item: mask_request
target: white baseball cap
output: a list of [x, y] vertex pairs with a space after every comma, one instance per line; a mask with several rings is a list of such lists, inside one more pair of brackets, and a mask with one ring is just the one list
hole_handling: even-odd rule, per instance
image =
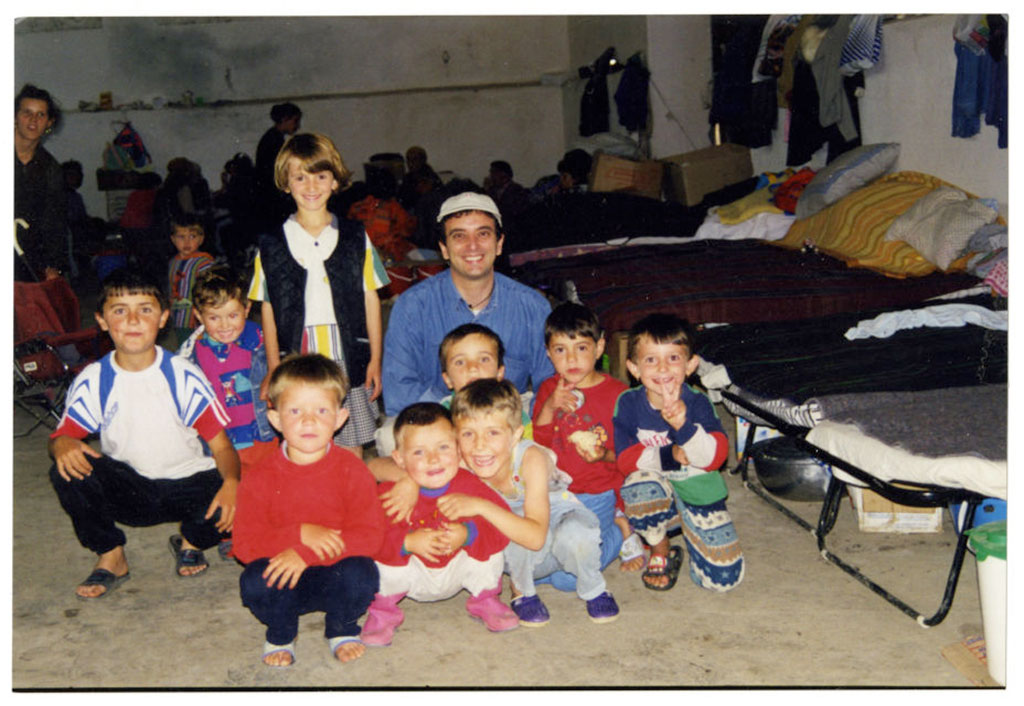
[[494, 216], [498, 225], [502, 225], [500, 212], [492, 198], [486, 195], [472, 192], [465, 192], [449, 198], [442, 203], [437, 218], [438, 223], [442, 222], [444, 218], [452, 214], [467, 211], [480, 211], [488, 213]]

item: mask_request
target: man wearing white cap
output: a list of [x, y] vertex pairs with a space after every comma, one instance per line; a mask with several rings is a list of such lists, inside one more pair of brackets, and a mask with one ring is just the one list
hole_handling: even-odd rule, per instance
[[[543, 326], [551, 307], [541, 294], [495, 271], [493, 265], [503, 246], [501, 215], [493, 200], [484, 194], [465, 192], [444, 201], [436, 218], [440, 225], [439, 246], [450, 267], [442, 273], [418, 283], [399, 296], [390, 315], [384, 344], [383, 367], [383, 391], [386, 415], [391, 418], [411, 403], [422, 401], [441, 401], [449, 392], [442, 378], [438, 350], [441, 341], [447, 333], [461, 324], [475, 322], [490, 328], [500, 336], [505, 347], [505, 376], [524, 394], [555, 372], [545, 352]], [[390, 431], [386, 426], [378, 436], [378, 453], [389, 454], [393, 447]]]

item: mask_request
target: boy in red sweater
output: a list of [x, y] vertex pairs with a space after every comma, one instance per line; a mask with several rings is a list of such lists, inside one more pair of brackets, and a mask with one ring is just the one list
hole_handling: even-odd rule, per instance
[[376, 484], [367, 467], [352, 453], [332, 444], [333, 434], [347, 421], [348, 411], [342, 407], [349, 383], [336, 363], [317, 353], [288, 358], [273, 371], [268, 385], [269, 421], [285, 438], [280, 451], [270, 452], [248, 470], [238, 490], [238, 506], [234, 528], [234, 555], [247, 566], [240, 577], [241, 600], [267, 628], [262, 660], [269, 666], [290, 666], [294, 661], [294, 644], [300, 614], [325, 611], [325, 636], [335, 657], [343, 663], [360, 657], [365, 650], [357, 623], [378, 591], [379, 575], [372, 557], [379, 549], [386, 521], [377, 498]]
[[[392, 454], [396, 464], [419, 488], [419, 496], [409, 519], [389, 524], [382, 547], [376, 556], [380, 579], [380, 590], [370, 606], [361, 637], [365, 644], [383, 646], [390, 644], [395, 630], [405, 619], [398, 603], [406, 596], [418, 601], [445, 600], [465, 589], [471, 594], [466, 603], [467, 612], [494, 633], [518, 627], [518, 617], [499, 600], [504, 563], [503, 552], [509, 540], [488, 521], [479, 516], [466, 517], [460, 522], [451, 521], [438, 508], [439, 498], [455, 493], [485, 499], [503, 508], [508, 508], [503, 499], [472, 473], [459, 467], [459, 454], [455, 430], [448, 410], [438, 403], [420, 402], [405, 408], [396, 418], [394, 432], [397, 448]], [[384, 481], [378, 488], [382, 497], [394, 483]]]
[[[601, 567], [606, 567], [618, 555], [622, 571], [635, 571], [643, 569], [645, 556], [639, 537], [630, 529], [619, 492], [625, 477], [616, 465], [613, 414], [618, 396], [629, 388], [624, 383], [595, 369], [605, 349], [604, 334], [596, 315], [585, 306], [567, 302], [556, 307], [547, 318], [545, 325], [545, 347], [557, 373], [539, 385], [534, 408], [534, 440], [556, 452], [558, 467], [573, 479], [569, 489], [598, 517], [601, 527]], [[551, 582], [559, 589], [566, 582], [556, 575]]]

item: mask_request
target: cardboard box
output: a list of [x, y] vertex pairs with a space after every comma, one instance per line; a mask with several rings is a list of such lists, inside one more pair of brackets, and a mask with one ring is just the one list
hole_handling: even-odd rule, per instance
[[611, 333], [608, 337], [608, 342], [606, 346], [606, 353], [609, 362], [608, 373], [612, 376], [630, 386], [630, 381], [628, 371], [625, 364], [627, 358], [626, 354], [628, 346], [628, 335], [626, 332], [619, 331]]
[[595, 157], [590, 176], [589, 189], [596, 192], [623, 192], [655, 199], [661, 199], [664, 165], [661, 161], [636, 161], [598, 152]]
[[[751, 422], [742, 417], [738, 416], [734, 418], [736, 430], [735, 435], [736, 456], [738, 461], [742, 460], [745, 451], [746, 441]], [[759, 425], [755, 431], [753, 444], [763, 440], [777, 437], [783, 435], [778, 430], [770, 427]]]
[[943, 508], [912, 507], [898, 504], [890, 501], [870, 490], [850, 485], [848, 489], [858, 515], [859, 530], [866, 532], [907, 533], [937, 533], [942, 531], [942, 516]]
[[689, 206], [698, 205], [707, 194], [752, 177], [754, 172], [748, 147], [727, 143], [682, 154], [667, 157], [660, 160], [666, 164], [665, 194], [667, 199], [676, 201]]

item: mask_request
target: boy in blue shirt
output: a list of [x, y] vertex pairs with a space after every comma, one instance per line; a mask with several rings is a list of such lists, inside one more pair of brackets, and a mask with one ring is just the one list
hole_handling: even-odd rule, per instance
[[682, 562], [681, 548], [670, 545], [668, 533], [681, 527], [690, 559], [690, 577], [698, 586], [717, 591], [728, 591], [742, 580], [744, 561], [732, 522], [725, 505], [727, 489], [718, 470], [728, 455], [728, 440], [709, 399], [685, 383], [688, 377], [697, 369], [700, 359], [693, 353], [694, 339], [687, 323], [675, 315], [659, 313], [645, 317], [630, 329], [627, 347], [627, 370], [642, 384], [619, 395], [614, 414], [614, 434], [617, 465], [626, 478], [620, 491], [630, 525], [652, 550], [643, 578], [646, 588], [665, 591], [674, 587]]

